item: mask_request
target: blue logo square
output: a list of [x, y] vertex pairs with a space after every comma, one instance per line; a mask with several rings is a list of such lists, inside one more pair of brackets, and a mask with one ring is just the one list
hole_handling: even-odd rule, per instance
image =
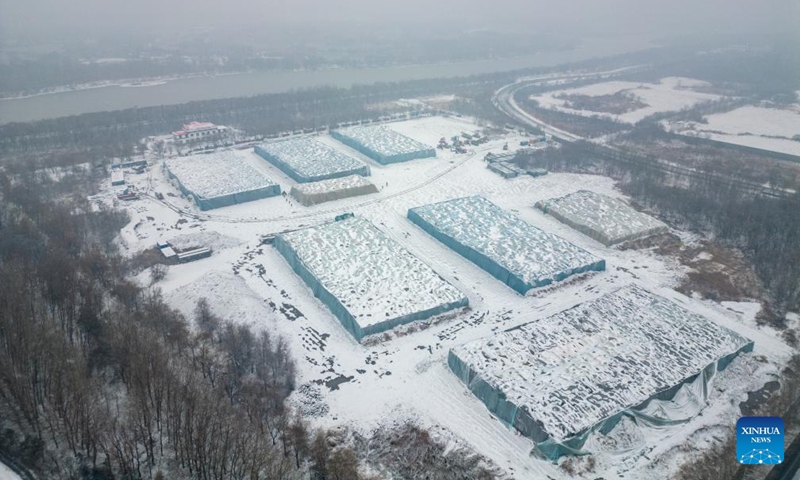
[[780, 464], [784, 459], [784, 421], [779, 417], [743, 417], [738, 420], [736, 428], [736, 435], [737, 459], [739, 463], [751, 465], [766, 464]]

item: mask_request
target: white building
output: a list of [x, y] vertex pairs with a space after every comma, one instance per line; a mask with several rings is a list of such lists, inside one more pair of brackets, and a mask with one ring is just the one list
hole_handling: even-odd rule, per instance
[[202, 139], [221, 134], [225, 132], [226, 127], [222, 126], [218, 126], [210, 122], [197, 122], [193, 121], [188, 124], [183, 125], [183, 129], [178, 131], [172, 132], [173, 140], [177, 143], [186, 143], [189, 141]]

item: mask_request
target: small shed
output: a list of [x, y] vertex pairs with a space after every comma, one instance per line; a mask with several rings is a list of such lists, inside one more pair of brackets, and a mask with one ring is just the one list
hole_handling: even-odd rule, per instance
[[123, 171], [118, 169], [111, 172], [111, 186], [120, 186], [125, 185], [125, 175]]

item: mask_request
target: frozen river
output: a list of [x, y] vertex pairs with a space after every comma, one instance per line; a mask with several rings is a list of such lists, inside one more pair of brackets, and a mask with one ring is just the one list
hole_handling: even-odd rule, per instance
[[444, 78], [549, 66], [648, 48], [648, 40], [626, 38], [621, 39], [593, 39], [572, 50], [557, 52], [544, 52], [532, 56], [456, 63], [362, 69], [333, 69], [313, 71], [257, 72], [178, 79], [150, 86], [109, 86], [39, 95], [23, 98], [0, 100], [0, 123], [31, 121], [92, 112], [183, 103], [187, 102], [271, 93], [328, 85], [348, 87], [353, 85], [430, 78]]

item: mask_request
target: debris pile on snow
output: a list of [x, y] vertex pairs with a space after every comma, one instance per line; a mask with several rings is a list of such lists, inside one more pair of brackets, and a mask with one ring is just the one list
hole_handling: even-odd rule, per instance
[[307, 383], [302, 385], [295, 391], [290, 399], [297, 408], [300, 414], [305, 417], [311, 417], [316, 418], [326, 416], [329, 412], [329, 407], [325, 401], [322, 391], [318, 386], [311, 383]]

